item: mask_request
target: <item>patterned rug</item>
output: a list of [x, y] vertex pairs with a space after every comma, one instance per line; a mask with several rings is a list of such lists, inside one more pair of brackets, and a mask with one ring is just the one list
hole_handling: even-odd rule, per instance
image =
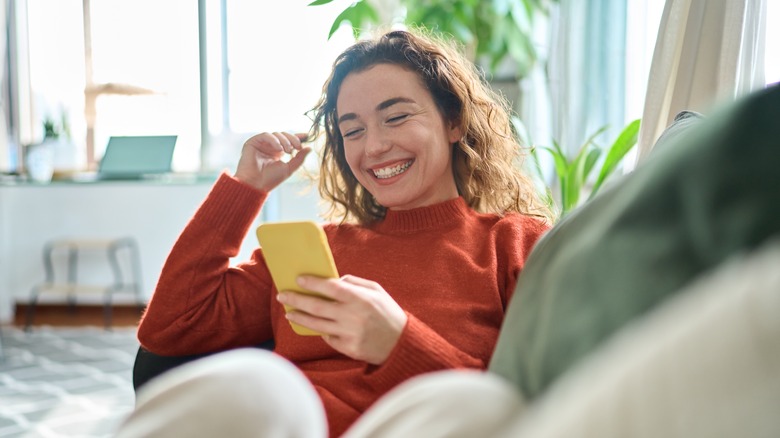
[[1, 330], [2, 338], [2, 350], [0, 360], [0, 437], [85, 437], [111, 437], [124, 417], [132, 410], [135, 398], [132, 386], [132, 367], [138, 345], [134, 328], [116, 328], [109, 332], [97, 327], [73, 328], [36, 327], [30, 334], [13, 327], [3, 326]]

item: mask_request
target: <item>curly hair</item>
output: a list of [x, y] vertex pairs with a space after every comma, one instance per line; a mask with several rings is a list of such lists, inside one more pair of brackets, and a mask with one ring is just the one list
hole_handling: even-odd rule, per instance
[[340, 54], [334, 62], [331, 74], [323, 86], [322, 98], [310, 112], [314, 114], [310, 138], [317, 138], [324, 129], [324, 136], [319, 173], [319, 191], [323, 199], [330, 202], [329, 218], [368, 224], [384, 217], [386, 211], [365, 188], [361, 186], [349, 167], [345, 155], [343, 138], [338, 127], [337, 101], [340, 88], [345, 78], [351, 73], [364, 71], [377, 64], [393, 64], [416, 73], [431, 94], [440, 112], [448, 122], [461, 128], [462, 138], [454, 144], [452, 165], [458, 192], [470, 207], [479, 212], [503, 214], [509, 212], [517, 212], [538, 217], [546, 221], [552, 219], [549, 207], [542, 201], [532, 180], [520, 171], [525, 152], [512, 128], [509, 105], [504, 98], [493, 91], [473, 64], [464, 57], [458, 49], [443, 39], [419, 29], [409, 31], [391, 31], [371, 40], [359, 41]]

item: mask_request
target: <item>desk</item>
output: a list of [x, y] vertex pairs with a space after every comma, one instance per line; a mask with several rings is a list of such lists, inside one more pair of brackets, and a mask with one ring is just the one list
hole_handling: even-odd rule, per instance
[[[30, 288], [44, 279], [42, 253], [45, 242], [66, 237], [111, 238], [133, 235], [139, 244], [143, 282], [143, 296], [148, 299], [154, 289], [162, 266], [178, 235], [211, 189], [213, 178], [185, 182], [145, 181], [125, 181], [86, 183], [55, 182], [50, 184], [16, 183], [0, 183], [0, 323], [12, 321], [15, 302], [28, 302]], [[317, 219], [317, 195], [310, 194], [302, 198], [297, 195], [301, 187], [299, 181], [284, 184], [268, 201], [265, 213], [273, 212], [269, 220]], [[254, 234], [249, 232], [236, 261], [247, 260], [257, 245]], [[103, 269], [85, 273], [80, 277], [98, 283], [110, 280], [110, 271]], [[86, 296], [78, 302], [93, 304]], [[79, 262], [88, 266], [91, 260], [83, 259]], [[100, 304], [100, 298], [93, 296], [94, 304]], [[123, 303], [123, 297], [118, 295], [115, 302]], [[128, 295], [125, 302], [133, 303], [132, 296]], [[41, 296], [41, 303], [52, 302]], [[289, 200], [281, 206], [280, 198]]]

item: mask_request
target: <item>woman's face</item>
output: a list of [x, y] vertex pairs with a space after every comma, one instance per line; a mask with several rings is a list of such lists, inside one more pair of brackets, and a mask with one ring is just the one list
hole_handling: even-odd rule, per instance
[[342, 84], [337, 99], [338, 128], [343, 138], [346, 160], [360, 184], [374, 196], [379, 204], [390, 209], [402, 210], [426, 206], [458, 197], [451, 161], [452, 144], [461, 137], [460, 128], [450, 124], [439, 111], [432, 96], [415, 73], [393, 64], [378, 64], [365, 70], [348, 74]]

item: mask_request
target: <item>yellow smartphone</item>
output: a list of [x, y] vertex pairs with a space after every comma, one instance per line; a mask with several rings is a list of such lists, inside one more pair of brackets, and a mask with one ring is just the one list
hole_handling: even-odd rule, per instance
[[[300, 293], [316, 295], [316, 293], [302, 288], [296, 283], [296, 277], [306, 274], [327, 278], [335, 278], [339, 277], [324, 230], [317, 223], [310, 221], [300, 221], [298, 222], [285, 222], [263, 223], [256, 229], [256, 235], [275, 285], [278, 291], [290, 290]], [[291, 322], [291, 326], [295, 333], [309, 336], [320, 335], [320, 333]], [[286, 311], [291, 311], [290, 307], [285, 305]]]

